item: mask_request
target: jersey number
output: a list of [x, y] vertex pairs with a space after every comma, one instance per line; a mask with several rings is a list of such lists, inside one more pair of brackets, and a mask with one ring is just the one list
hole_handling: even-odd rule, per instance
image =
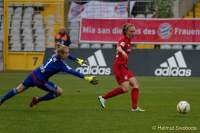
[[38, 57], [33, 57], [33, 64], [35, 67], [36, 63], [37, 65]]

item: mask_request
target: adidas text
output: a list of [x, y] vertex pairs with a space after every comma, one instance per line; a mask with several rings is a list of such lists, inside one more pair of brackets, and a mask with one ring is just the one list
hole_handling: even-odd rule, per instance
[[84, 74], [99, 75], [110, 75], [111, 73], [111, 69], [107, 67], [103, 66], [105, 67], [101, 66], [86, 66], [84, 67], [80, 67], [76, 68], [76, 70]]
[[166, 67], [168, 68], [157, 68], [154, 72], [155, 75], [158, 76], [178, 76], [185, 77], [183, 76], [187, 77], [191, 76], [192, 72], [192, 70], [191, 69], [181, 68], [172, 68]]

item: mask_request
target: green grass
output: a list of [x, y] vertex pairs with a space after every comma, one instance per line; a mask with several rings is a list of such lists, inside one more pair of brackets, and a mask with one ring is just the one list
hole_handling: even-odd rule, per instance
[[[140, 99], [140, 104], [142, 108], [146, 109], [146, 112], [130, 112], [130, 92], [111, 99], [106, 103], [107, 107], [105, 110], [100, 109], [97, 100], [97, 96], [106, 92], [117, 85], [115, 82], [114, 77], [99, 77], [100, 84], [96, 86], [92, 86], [85, 81], [66, 75], [61, 74], [50, 79], [63, 88], [64, 94], [60, 97], [52, 101], [40, 103], [37, 107], [32, 109], [28, 106], [32, 96], [39, 96], [46, 93], [36, 88], [32, 88], [8, 101], [4, 105], [0, 107], [0, 133], [169, 133], [173, 132], [190, 133], [200, 133], [200, 86], [199, 82], [200, 78], [172, 78], [150, 77], [138, 77], [141, 92]], [[27, 73], [15, 73], [9, 72], [7, 73], [0, 73], [0, 95], [2, 95], [9, 89], [16, 86], [23, 80]], [[181, 100], [188, 100], [191, 106], [191, 111], [185, 115], [180, 114], [176, 112], [176, 104]], [[175, 126], [192, 126], [198, 129], [195, 131], [173, 131], [173, 127], [176, 128]], [[172, 131], [165, 129], [161, 130], [158, 126], [166, 127], [170, 127]], [[157, 126], [155, 130], [151, 130], [153, 126]]]

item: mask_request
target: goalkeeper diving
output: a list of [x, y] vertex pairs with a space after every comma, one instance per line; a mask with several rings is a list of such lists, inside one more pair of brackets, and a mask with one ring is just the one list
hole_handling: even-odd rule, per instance
[[68, 58], [76, 62], [81, 65], [85, 64], [84, 63], [84, 60], [77, 58], [74, 57], [69, 54], [69, 49], [67, 46], [63, 45], [59, 45], [59, 48], [56, 49], [56, 53], [52, 55], [52, 57], [45, 63], [31, 72], [25, 79], [24, 81], [15, 88], [14, 88], [7, 92], [4, 96], [0, 98], [0, 105], [2, 105], [5, 101], [26, 90], [31, 87], [37, 87], [47, 92], [48, 93], [43, 96], [39, 96], [41, 97], [34, 96], [30, 104], [30, 108], [36, 105], [40, 102], [42, 101], [46, 101], [54, 99], [60, 96], [63, 92], [62, 88], [47, 79], [60, 72], [64, 72], [75, 76], [85, 80], [94, 85], [98, 84], [98, 79], [94, 76], [87, 76], [73, 69], [68, 65], [66, 64], [65, 59]]

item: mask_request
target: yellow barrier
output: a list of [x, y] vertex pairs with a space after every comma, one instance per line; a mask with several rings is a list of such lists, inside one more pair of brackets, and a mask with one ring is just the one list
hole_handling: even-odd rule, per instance
[[7, 59], [6, 70], [23, 70], [27, 71], [28, 70], [32, 70], [34, 69], [43, 63], [44, 53], [42, 52], [9, 52], [9, 56], [8, 54]]
[[[196, 5], [195, 3], [195, 12], [196, 18], [200, 18], [200, 3], [199, 1]], [[193, 10], [191, 10], [186, 14], [188, 15], [183, 18], [193, 18]]]
[[139, 49], [154, 49], [154, 44], [136, 44], [136, 48]]

